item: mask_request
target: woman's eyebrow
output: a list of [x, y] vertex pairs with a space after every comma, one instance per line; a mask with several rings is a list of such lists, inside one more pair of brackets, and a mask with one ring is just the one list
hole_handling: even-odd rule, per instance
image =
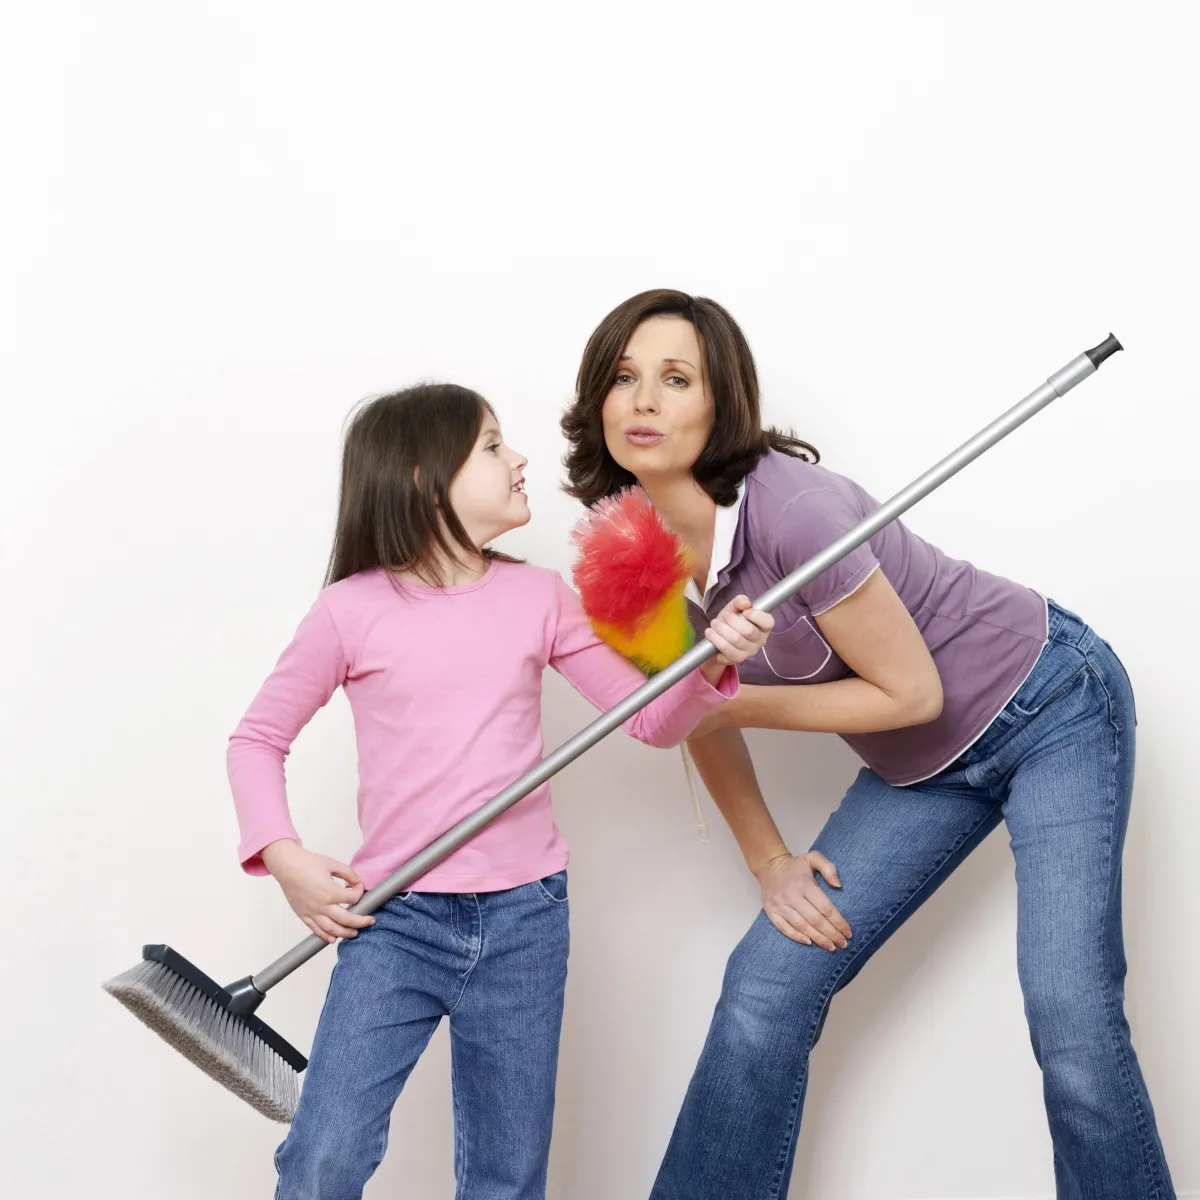
[[[688, 360], [679, 358], [669, 357], [661, 360], [663, 364], [674, 363], [681, 363], [688, 366], [694, 370], [698, 369]], [[618, 362], [632, 361], [631, 357], [626, 355], [621, 357]]]

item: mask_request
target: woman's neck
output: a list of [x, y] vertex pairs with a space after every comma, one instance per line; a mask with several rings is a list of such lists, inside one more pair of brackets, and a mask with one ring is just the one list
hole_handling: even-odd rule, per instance
[[693, 557], [695, 578], [702, 593], [712, 557], [716, 507], [715, 501], [700, 487], [690, 473], [686, 475], [647, 479], [638, 481], [659, 513], [670, 527], [687, 545]]

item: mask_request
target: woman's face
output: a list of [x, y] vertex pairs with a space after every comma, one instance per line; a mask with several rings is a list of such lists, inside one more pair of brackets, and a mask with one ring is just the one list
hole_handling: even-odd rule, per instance
[[619, 363], [616, 378], [604, 401], [602, 416], [606, 446], [615, 461], [641, 481], [689, 473], [708, 442], [714, 423], [713, 403], [703, 369], [702, 346], [693, 324], [682, 317], [665, 316], [648, 318], [634, 332]]

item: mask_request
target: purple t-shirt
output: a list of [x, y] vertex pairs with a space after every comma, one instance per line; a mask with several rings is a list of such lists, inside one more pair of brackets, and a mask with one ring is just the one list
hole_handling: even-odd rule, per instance
[[[741, 682], [751, 685], [824, 683], [853, 674], [824, 639], [814, 618], [854, 592], [877, 568], [882, 570], [916, 623], [939, 671], [945, 697], [940, 718], [922, 726], [842, 737], [888, 784], [905, 785], [925, 779], [947, 766], [982, 734], [1026, 679], [1047, 642], [1047, 602], [1035, 591], [947, 556], [895, 520], [775, 609], [776, 625], [762, 652], [738, 668]], [[730, 560], [707, 599], [710, 617], [739, 593], [755, 599], [880, 506], [861, 486], [822, 467], [771, 450], [747, 477]], [[690, 615], [699, 629], [707, 622], [693, 603]]]

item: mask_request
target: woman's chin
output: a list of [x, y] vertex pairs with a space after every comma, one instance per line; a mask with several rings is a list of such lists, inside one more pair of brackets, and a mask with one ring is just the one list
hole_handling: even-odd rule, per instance
[[679, 461], [676, 449], [660, 444], [644, 447], [633, 447], [623, 441], [619, 448], [619, 454], [610, 452], [616, 464], [643, 483], [649, 480], [665, 480], [690, 474], [692, 464]]

